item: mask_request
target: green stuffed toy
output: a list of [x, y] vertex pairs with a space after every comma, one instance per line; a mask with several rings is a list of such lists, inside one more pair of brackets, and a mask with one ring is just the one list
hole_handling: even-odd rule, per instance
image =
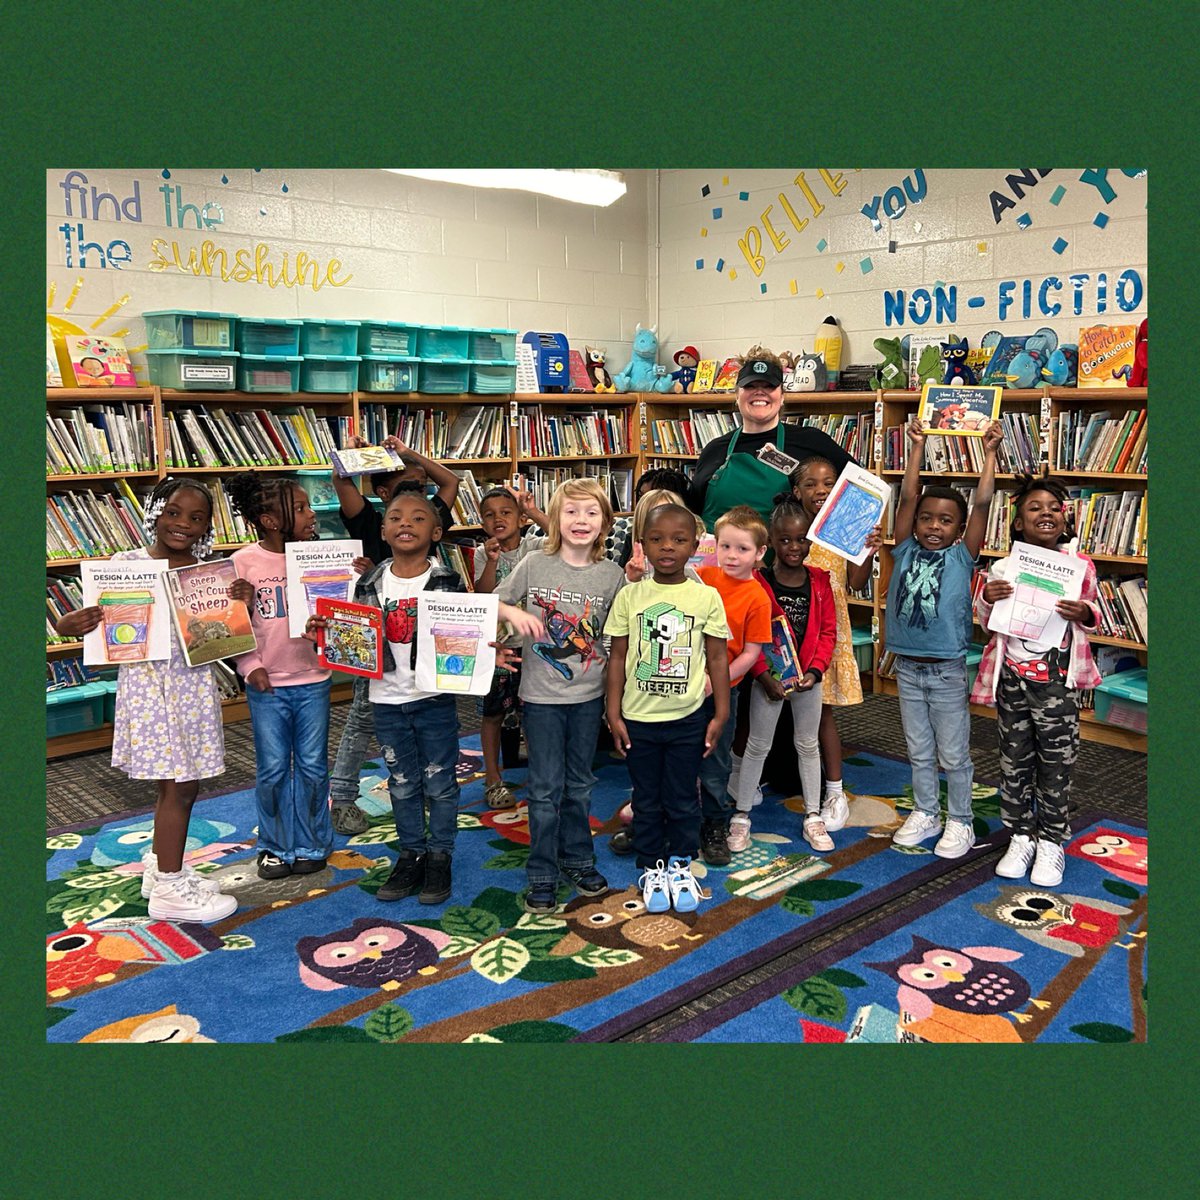
[[942, 381], [944, 366], [939, 345], [928, 345], [923, 348], [917, 367], [916, 389], [920, 391], [927, 380], [939, 385]]
[[893, 390], [907, 388], [907, 374], [900, 338], [876, 338], [873, 343], [874, 348], [883, 356], [883, 360], [876, 372], [871, 378], [870, 387], [875, 390], [886, 389]]

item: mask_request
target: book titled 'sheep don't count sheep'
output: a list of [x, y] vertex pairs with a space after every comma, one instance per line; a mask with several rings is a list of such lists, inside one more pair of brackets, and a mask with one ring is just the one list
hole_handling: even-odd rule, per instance
[[234, 563], [227, 558], [164, 571], [163, 576], [171, 603], [172, 617], [189, 666], [198, 667], [222, 658], [234, 657], [253, 651], [257, 645], [247, 608], [243, 602], [230, 598], [229, 589], [238, 577]]

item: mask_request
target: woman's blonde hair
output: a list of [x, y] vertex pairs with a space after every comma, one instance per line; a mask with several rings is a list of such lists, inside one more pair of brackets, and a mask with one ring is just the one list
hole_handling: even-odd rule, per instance
[[[637, 503], [633, 511], [631, 536], [634, 543], [640, 542], [648, 515], [651, 509], [660, 505], [671, 504], [686, 507], [683, 500], [678, 494], [667, 489], [650, 489]], [[702, 520], [697, 517], [697, 537], [703, 536], [707, 531]]]
[[769, 361], [783, 370], [784, 366], [782, 361], [778, 354], [760, 345], [754, 345], [735, 360], [742, 366], [748, 361], [759, 360]]
[[613, 525], [613, 510], [605, 490], [595, 478], [577, 478], [566, 481], [555, 490], [547, 510], [548, 530], [544, 552], [548, 554], [558, 554], [562, 546], [561, 523], [561, 511], [566, 500], [591, 500], [597, 502], [601, 511], [602, 527], [591, 549], [590, 557], [592, 562], [597, 562], [604, 558], [606, 537]]

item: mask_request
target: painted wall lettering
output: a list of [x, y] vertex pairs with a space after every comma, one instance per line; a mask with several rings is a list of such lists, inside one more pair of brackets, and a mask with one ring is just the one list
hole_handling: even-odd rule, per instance
[[1006, 194], [999, 190], [993, 190], [989, 197], [994, 223], [999, 224], [1005, 211], [1011, 208], [1015, 208], [1018, 201], [1024, 198], [1025, 190], [1034, 188], [1041, 180], [1051, 173], [1051, 169], [1022, 169], [1021, 171], [1009, 174], [1004, 177], [1004, 185], [1011, 194]]
[[[761, 276], [767, 259], [763, 253], [763, 229], [777, 254], [791, 243], [780, 218], [771, 219], [775, 204], [771, 204], [761, 213], [759, 219], [762, 229], [756, 224], [748, 227], [744, 236], [738, 240], [739, 249], [755, 276]], [[795, 177], [793, 182], [803, 200], [803, 204], [795, 205], [784, 190], [778, 194], [779, 205], [787, 221], [797, 233], [802, 232], [812, 219], [819, 217], [826, 209], [802, 170]], [[841, 174], [820, 168], [818, 173], [824, 186], [832, 196], [837, 197], [845, 190], [846, 182]], [[800, 216], [796, 207], [809, 210], [806, 215]]]
[[892, 186], [863, 206], [861, 212], [871, 223], [873, 230], [878, 231], [882, 229], [882, 223], [879, 218], [880, 210], [892, 221], [903, 215], [909, 203], [918, 204], [927, 196], [927, 186], [924, 171], [917, 168], [911, 176], [905, 176], [901, 185]]

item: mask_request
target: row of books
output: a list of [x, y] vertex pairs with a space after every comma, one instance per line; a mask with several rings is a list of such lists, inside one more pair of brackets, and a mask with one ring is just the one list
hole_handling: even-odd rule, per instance
[[343, 445], [351, 430], [350, 417], [320, 416], [310, 406], [291, 409], [225, 410], [200, 407], [169, 410], [165, 415], [168, 467], [245, 467], [283, 465], [320, 465], [329, 463], [332, 450]]
[[1059, 417], [1053, 440], [1055, 469], [1095, 472], [1143, 474], [1147, 472], [1147, 408], [1138, 408], [1115, 417], [1108, 410], [1086, 413], [1081, 410], [1065, 410]]
[[72, 408], [48, 409], [46, 416], [46, 470], [48, 475], [91, 474], [124, 471], [147, 471], [156, 469], [156, 445], [153, 407], [147, 403], [125, 403]]
[[1077, 498], [1073, 494], [1074, 526], [1079, 535], [1079, 551], [1090, 554], [1145, 557], [1148, 552], [1148, 506], [1146, 493], [1141, 491], [1109, 492], [1084, 487]]
[[508, 412], [496, 405], [486, 406], [467, 405], [460, 409], [446, 436], [446, 451], [441, 457], [452, 458], [463, 458], [508, 457]]
[[694, 455], [698, 453], [693, 435], [692, 421], [686, 419], [678, 420], [655, 420], [648, 423], [648, 428], [651, 447], [655, 453], [675, 455]]
[[62, 576], [46, 575], [47, 626], [47, 645], [74, 642], [79, 640], [58, 635], [55, 628], [57, 621], [68, 613], [84, 608], [81, 583], [78, 577], [66, 575]]
[[[1041, 462], [1041, 438], [1038, 415], [1026, 412], [1001, 413], [1003, 440], [997, 452], [997, 473], [1038, 473]], [[981, 438], [948, 438], [934, 435], [926, 438], [923, 469], [933, 472], [979, 473], [982, 469], [984, 454]], [[908, 440], [903, 426], [890, 426], [885, 430], [884, 447], [885, 470], [903, 470], [907, 463]]]
[[870, 462], [873, 456], [872, 439], [874, 424], [874, 414], [869, 411], [861, 411], [855, 414], [809, 414], [802, 419], [784, 418], [787, 422], [817, 429], [826, 434], [860, 463]]
[[142, 504], [123, 479], [110, 490], [50, 493], [46, 501], [46, 555], [48, 560], [78, 558], [105, 557], [118, 551], [138, 548], [146, 543], [141, 527]]
[[445, 458], [446, 438], [451, 420], [446, 410], [379, 404], [363, 404], [360, 409], [360, 434], [369, 445], [380, 445], [387, 436], [394, 435], [409, 447], [427, 457]]
[[695, 474], [695, 463], [666, 458], [648, 457], [646, 461], [646, 471], [668, 469], [682, 473], [689, 479]]
[[1120, 638], [1144, 644], [1148, 641], [1147, 580], [1144, 576], [1130, 577], [1102, 577], [1098, 579], [1098, 595], [1101, 612], [1099, 633], [1105, 636]]
[[607, 493], [614, 512], [627, 512], [631, 510], [634, 472], [628, 469], [611, 468], [606, 464], [587, 463], [579, 466], [549, 467], [530, 466], [527, 471], [527, 482], [538, 508], [546, 511], [555, 490], [565, 482], [573, 478], [592, 478], [598, 480]]
[[627, 426], [628, 413], [599, 410], [584, 412], [569, 412], [538, 406], [531, 406], [518, 411], [518, 443], [521, 456], [607, 456], [629, 453], [630, 442]]

